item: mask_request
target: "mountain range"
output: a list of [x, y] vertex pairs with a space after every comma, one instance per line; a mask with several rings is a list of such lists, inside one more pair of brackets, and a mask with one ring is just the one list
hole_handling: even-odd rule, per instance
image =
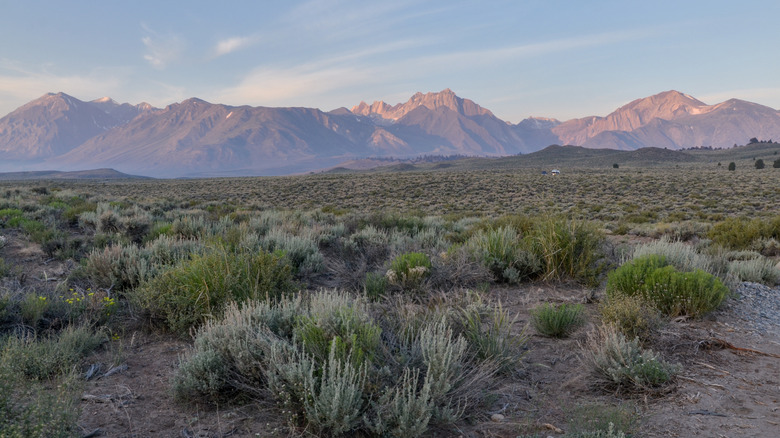
[[325, 168], [360, 157], [411, 157], [428, 155], [500, 156], [533, 153], [553, 144], [624, 150], [652, 147], [679, 149], [703, 146], [722, 148], [745, 143], [751, 138], [765, 139], [780, 138], [780, 111], [736, 98], [711, 106], [678, 91], [668, 91], [630, 102], [604, 117], [593, 116], [561, 122], [555, 119], [528, 118], [515, 125], [499, 119], [489, 110], [446, 89], [436, 93], [415, 93], [407, 102], [392, 105], [379, 101], [326, 112], [312, 108], [280, 108], [222, 105], [193, 98], [158, 109], [148, 104], [119, 104], [108, 97], [86, 102], [61, 92], [44, 95], [0, 119], [0, 171], [21, 171], [46, 169], [75, 170], [111, 167], [122, 172], [159, 177], [289, 174]]

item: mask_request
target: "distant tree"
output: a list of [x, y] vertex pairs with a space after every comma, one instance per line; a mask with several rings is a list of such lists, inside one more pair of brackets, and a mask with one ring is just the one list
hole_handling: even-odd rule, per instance
[[614, 163], [612, 167], [616, 169], [620, 168], [619, 167], [619, 164], [618, 163]]
[[773, 162], [773, 168], [780, 168], [780, 157]]
[[759, 143], [759, 140], [755, 137], [752, 138], [751, 137], [748, 143], [749, 144]]
[[754, 164], [756, 169], [763, 169], [765, 166], [765, 164], [763, 160], [762, 159], [758, 159]]
[[731, 171], [735, 171], [736, 167], [735, 163], [734, 162], [730, 162], [728, 166], [728, 170]]

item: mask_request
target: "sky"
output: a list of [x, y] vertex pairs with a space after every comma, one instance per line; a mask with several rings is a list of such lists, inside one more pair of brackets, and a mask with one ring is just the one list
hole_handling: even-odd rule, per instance
[[471, 99], [506, 121], [516, 123], [529, 116], [565, 119], [606, 114], [635, 99], [674, 89], [712, 105], [734, 97], [780, 109], [780, 1], [754, 1], [633, 1], [523, 0], [501, 1], [417, 0], [219, 1], [114, 0], [72, 1], [0, 0], [0, 117], [48, 92], [64, 92], [85, 101], [108, 96], [119, 102], [147, 102], [159, 108], [192, 97], [223, 104], [282, 107], [301, 106], [330, 110], [380, 100], [393, 104], [407, 101], [414, 93], [451, 89], [460, 97]]

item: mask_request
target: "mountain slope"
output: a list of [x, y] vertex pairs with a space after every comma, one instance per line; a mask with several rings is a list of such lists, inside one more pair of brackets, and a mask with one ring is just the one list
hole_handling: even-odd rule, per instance
[[263, 170], [281, 166], [288, 166], [322, 157], [343, 157], [357, 154], [363, 149], [356, 144], [369, 138], [374, 129], [356, 123], [352, 115], [327, 114], [315, 109], [297, 108], [234, 107], [209, 103], [199, 99], [192, 98], [158, 112], [141, 115], [125, 125], [90, 139], [82, 145], [57, 160], [70, 166], [88, 160], [93, 163], [146, 174], [179, 175], [195, 172], [249, 169]]
[[765, 106], [735, 99], [731, 99], [720, 104], [704, 107], [700, 113], [682, 115], [670, 120], [654, 119], [645, 125], [632, 131], [604, 131], [584, 142], [583, 146], [594, 148], [634, 149], [650, 145], [663, 148], [676, 149], [700, 146], [711, 146], [717, 148], [724, 148], [745, 143], [752, 137], [763, 139], [780, 138], [780, 116], [776, 110]]
[[63, 93], [49, 93], [17, 109], [0, 120], [0, 160], [26, 160], [48, 158], [67, 152], [92, 137], [116, 126], [119, 122], [113, 117], [95, 106]]
[[772, 108], [734, 99], [712, 106], [677, 91], [668, 91], [631, 102], [602, 117], [595, 116], [561, 122], [554, 119], [529, 118], [515, 125], [502, 121], [490, 111], [448, 89], [435, 93], [415, 93], [407, 102], [391, 105], [380, 101], [326, 112], [311, 108], [272, 108], [213, 104], [194, 97], [158, 110], [147, 104], [120, 104], [107, 97], [85, 103], [63, 93], [48, 94], [25, 105], [0, 120], [0, 168], [11, 171], [56, 168], [65, 170], [111, 167], [124, 172], [161, 177], [278, 174], [308, 171], [359, 158], [372, 157], [412, 158], [427, 155], [499, 156], [534, 153], [554, 143], [628, 151], [649, 147], [666, 148], [670, 150], [700, 146], [729, 147], [755, 137], [763, 140], [780, 138], [780, 113]]
[[566, 121], [552, 128], [552, 132], [557, 135], [562, 144], [583, 145], [589, 139], [605, 131], [621, 131], [630, 132], [647, 124], [655, 119], [670, 120], [683, 116], [694, 114], [700, 114], [707, 111], [708, 106], [702, 102], [688, 95], [672, 90], [644, 98], [635, 100], [619, 108], [605, 117], [598, 117], [594, 116]]

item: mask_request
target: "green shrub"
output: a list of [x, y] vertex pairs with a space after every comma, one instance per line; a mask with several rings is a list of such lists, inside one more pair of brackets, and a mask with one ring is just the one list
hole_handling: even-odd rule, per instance
[[635, 258], [609, 273], [606, 289], [608, 298], [614, 294], [630, 295], [628, 296], [641, 295], [646, 286], [646, 279], [649, 273], [657, 269], [668, 265], [664, 257], [659, 255], [652, 254]]
[[729, 289], [717, 278], [710, 274], [700, 270], [695, 270], [691, 272], [680, 272], [672, 266], [665, 266], [665, 257], [651, 255], [635, 259], [625, 264], [611, 273], [608, 278], [606, 291], [608, 297], [619, 294], [632, 296], [637, 295], [641, 297], [665, 315], [672, 316], [685, 315], [695, 317], [701, 316], [715, 309], [725, 298]]
[[24, 438], [33, 437], [68, 438], [81, 435], [78, 427], [79, 407], [76, 401], [80, 392], [73, 375], [67, 377], [58, 382], [57, 388], [49, 390], [42, 384], [25, 380], [11, 370], [0, 366], [0, 436], [8, 438]]
[[290, 266], [281, 256], [262, 252], [257, 253], [231, 252], [219, 247], [202, 254], [197, 254], [147, 281], [129, 294], [132, 301], [150, 314], [153, 318], [164, 320], [170, 329], [183, 335], [206, 318], [219, 316], [229, 301], [276, 299], [293, 290]]
[[584, 307], [580, 304], [562, 304], [558, 306], [550, 303], [544, 303], [531, 311], [532, 323], [537, 332], [547, 336], [559, 338], [568, 336], [585, 323]]
[[45, 314], [51, 306], [51, 301], [45, 296], [41, 296], [33, 292], [26, 294], [19, 304], [20, 312], [23, 321], [35, 330]]
[[24, 214], [22, 210], [15, 208], [5, 208], [0, 210], [0, 227], [5, 228], [14, 228], [19, 226], [24, 218]]
[[771, 238], [780, 239], [780, 215], [768, 220], [741, 218], [729, 218], [714, 225], [707, 236], [715, 243], [726, 248], [737, 250], [748, 249], [758, 240]]
[[623, 390], [646, 390], [662, 386], [671, 380], [679, 370], [679, 366], [667, 363], [651, 350], [646, 350], [641, 347], [638, 339], [629, 340], [612, 326], [604, 326], [596, 334], [589, 337], [584, 354], [585, 360], [598, 380], [606, 386]]
[[12, 336], [6, 339], [0, 353], [0, 366], [7, 367], [14, 372], [29, 379], [42, 380], [67, 374], [84, 357], [104, 342], [104, 337], [91, 331], [88, 327], [69, 327], [56, 336], [52, 336], [42, 339], [37, 339], [32, 334], [20, 337]]

